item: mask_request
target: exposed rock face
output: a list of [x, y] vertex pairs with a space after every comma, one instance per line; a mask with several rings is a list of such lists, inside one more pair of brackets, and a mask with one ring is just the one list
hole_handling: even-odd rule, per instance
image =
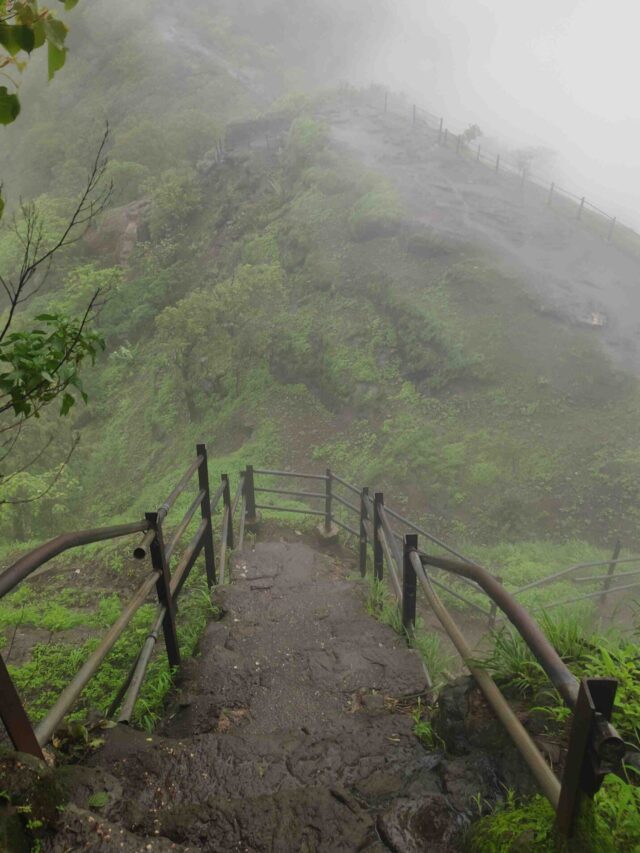
[[88, 231], [84, 238], [92, 250], [102, 255], [111, 256], [113, 263], [125, 266], [137, 242], [144, 237], [144, 218], [150, 204], [149, 199], [141, 199], [124, 206], [110, 210], [103, 216], [99, 224]]

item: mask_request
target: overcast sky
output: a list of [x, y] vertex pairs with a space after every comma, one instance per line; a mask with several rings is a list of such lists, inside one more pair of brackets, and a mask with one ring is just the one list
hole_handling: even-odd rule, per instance
[[640, 1], [627, 0], [538, 0], [534, 4], [513, 0], [394, 0], [395, 22], [380, 36], [373, 73], [377, 81], [408, 90], [423, 106], [444, 114], [453, 126], [477, 122], [488, 135], [498, 133], [515, 145], [540, 144], [556, 149], [561, 156], [558, 166], [569, 189], [584, 192], [590, 199], [640, 226]]

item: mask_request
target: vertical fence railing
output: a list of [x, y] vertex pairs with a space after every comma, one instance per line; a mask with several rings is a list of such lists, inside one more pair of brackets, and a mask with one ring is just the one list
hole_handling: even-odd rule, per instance
[[211, 507], [207, 452], [205, 444], [198, 444], [196, 450], [197, 454], [202, 457], [202, 461], [198, 470], [199, 484], [200, 489], [206, 493], [201, 504], [201, 516], [207, 525], [207, 530], [204, 541], [205, 563], [208, 585], [210, 589], [216, 582], [215, 551], [214, 553], [213, 531], [211, 515]]
[[365, 577], [367, 564], [367, 523], [369, 516], [369, 505], [368, 496], [369, 492], [368, 487], [363, 487], [360, 494], [360, 514], [359, 537], [359, 568], [361, 577]]
[[373, 512], [374, 555], [374, 577], [378, 580], [382, 580], [384, 572], [384, 561], [383, 548], [381, 539], [382, 523], [380, 508], [384, 503], [383, 493], [377, 491], [374, 495]]

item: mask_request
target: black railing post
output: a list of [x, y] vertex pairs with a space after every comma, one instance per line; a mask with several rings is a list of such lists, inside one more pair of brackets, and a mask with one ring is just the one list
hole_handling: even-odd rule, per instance
[[383, 493], [377, 491], [374, 495], [374, 517], [373, 521], [374, 533], [374, 577], [378, 580], [383, 580], [383, 549], [381, 540], [382, 522], [380, 515], [380, 507], [384, 504]]
[[415, 627], [416, 615], [416, 594], [417, 580], [415, 571], [411, 562], [410, 555], [413, 551], [417, 551], [418, 545], [418, 538], [417, 534], [405, 534], [403, 552], [403, 576], [402, 580], [403, 588], [402, 611], [402, 620], [404, 628], [408, 636], [412, 633]]
[[621, 541], [618, 539], [615, 544], [611, 560], [608, 569], [607, 576], [603, 583], [603, 589], [600, 601], [601, 606], [605, 604], [607, 598], [607, 594], [610, 587], [614, 572], [615, 572], [621, 549]]
[[331, 471], [328, 467], [326, 470], [325, 491], [325, 511], [324, 528], [327, 535], [331, 534], [332, 524], [332, 480]]
[[167, 562], [161, 526], [158, 522], [158, 513], [146, 513], [147, 520], [156, 534], [151, 544], [151, 559], [153, 568], [161, 573], [156, 585], [159, 603], [166, 608], [163, 624], [163, 630], [166, 649], [170, 667], [176, 667], [180, 665], [180, 655], [175, 622], [175, 606], [170, 588], [170, 574]]
[[233, 549], [234, 545], [233, 525], [231, 501], [229, 478], [228, 474], [222, 474], [221, 479], [224, 485], [223, 494], [223, 500], [224, 506], [227, 512], [226, 539], [226, 544], [229, 549]]
[[580, 801], [585, 796], [591, 798], [597, 793], [607, 772], [611, 772], [612, 768], [603, 763], [594, 747], [594, 740], [597, 735], [597, 722], [610, 721], [617, 687], [617, 680], [609, 678], [582, 678], [580, 685], [579, 692], [573, 714], [560, 796], [556, 816], [556, 824], [561, 836], [570, 837], [575, 829], [576, 819], [580, 811]]
[[42, 760], [44, 757], [27, 714], [23, 706], [3, 659], [0, 654], [0, 715], [13, 746], [17, 751], [30, 754]]
[[245, 472], [244, 487], [246, 499], [245, 517], [246, 523], [251, 524], [255, 523], [257, 521], [257, 517], [254, 482], [254, 471], [252, 465], [247, 465]]
[[368, 487], [363, 487], [361, 492], [360, 513], [360, 528], [359, 551], [359, 565], [360, 573], [363, 578], [366, 574], [367, 550], [367, 540], [366, 521], [368, 517]]
[[211, 514], [210, 496], [207, 452], [205, 444], [198, 444], [196, 448], [197, 455], [204, 457], [198, 471], [199, 484], [200, 490], [206, 492], [201, 504], [201, 518], [207, 522], [207, 529], [204, 536], [204, 542], [205, 564], [208, 585], [210, 589], [216, 582], [215, 556], [214, 552], [213, 533]]

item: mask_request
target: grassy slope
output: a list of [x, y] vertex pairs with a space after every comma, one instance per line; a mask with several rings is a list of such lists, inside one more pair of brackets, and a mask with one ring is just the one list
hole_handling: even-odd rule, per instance
[[[514, 584], [573, 561], [602, 556], [616, 534], [630, 547], [637, 544], [637, 477], [640, 460], [634, 438], [640, 401], [636, 382], [613, 370], [590, 333], [566, 328], [539, 311], [518, 281], [504, 276], [480, 247], [444, 245], [427, 233], [415, 237], [401, 227], [402, 204], [386, 184], [328, 148], [321, 125], [302, 118], [282, 153], [238, 155], [197, 181], [200, 197], [165, 234], [138, 248], [121, 289], [99, 320], [108, 340], [108, 355], [86, 378], [92, 405], [75, 420], [84, 440], [72, 463], [73, 478], [52, 514], [33, 513], [25, 532], [35, 540], [59, 528], [128, 519], [156, 506], [167, 494], [199, 439], [210, 444], [212, 479], [225, 470], [233, 475], [247, 463], [331, 466], [339, 473], [384, 489], [389, 500], [498, 568]], [[157, 41], [133, 88], [129, 70], [139, 60], [124, 21], [111, 34], [121, 44], [118, 57], [104, 68], [99, 101], [113, 116], [115, 160], [144, 170], [152, 197], [184, 143], [184, 136], [172, 142], [169, 128], [202, 126], [192, 112], [212, 120], [198, 146], [180, 162], [191, 170], [209, 146], [207, 136], [230, 119], [262, 109], [261, 97], [224, 71], [202, 84], [196, 59], [179, 53], [168, 59]], [[71, 144], [63, 103], [78, 97], [92, 55], [109, 61], [95, 36], [35, 120], [26, 116], [5, 166], [28, 176], [27, 193], [45, 190], [56, 199], [81, 152]], [[8, 642], [16, 625], [36, 623], [69, 630], [75, 621], [98, 628], [115, 618], [117, 602], [88, 617], [62, 588], [43, 614], [31, 613], [32, 599], [9, 601], [2, 611], [2, 630]], [[214, 23], [216, 50], [231, 63], [241, 62], [282, 85], [287, 78], [273, 58]], [[256, 325], [225, 330], [216, 319], [224, 288], [241, 302], [243, 282], [259, 296], [250, 304]], [[77, 265], [113, 263], [81, 248], [67, 259], [37, 308], [55, 304], [68, 289], [67, 273]], [[125, 670], [142, 626], [136, 624], [128, 652], [86, 704], [104, 705], [117, 675]], [[56, 668], [69, 645], [48, 642], [36, 648], [34, 659]], [[95, 124], [94, 94], [89, 90], [73, 118]], [[199, 345], [186, 359], [189, 389], [175, 352], [190, 335]], [[151, 94], [177, 75], [186, 81], [161, 102]], [[19, 677], [28, 694], [35, 676], [28, 664]], [[12, 525], [4, 521], [4, 548], [14, 550]], [[119, 201], [131, 200], [127, 181], [116, 189]], [[188, 318], [203, 315], [203, 323], [190, 330]], [[125, 551], [98, 559], [126, 561]], [[240, 344], [244, 336], [253, 341], [250, 353]], [[188, 416], [185, 397], [187, 389], [193, 411]], [[215, 299], [191, 305], [183, 299]], [[98, 21], [87, 16], [87, 33]], [[147, 122], [137, 141], [134, 131]]]

